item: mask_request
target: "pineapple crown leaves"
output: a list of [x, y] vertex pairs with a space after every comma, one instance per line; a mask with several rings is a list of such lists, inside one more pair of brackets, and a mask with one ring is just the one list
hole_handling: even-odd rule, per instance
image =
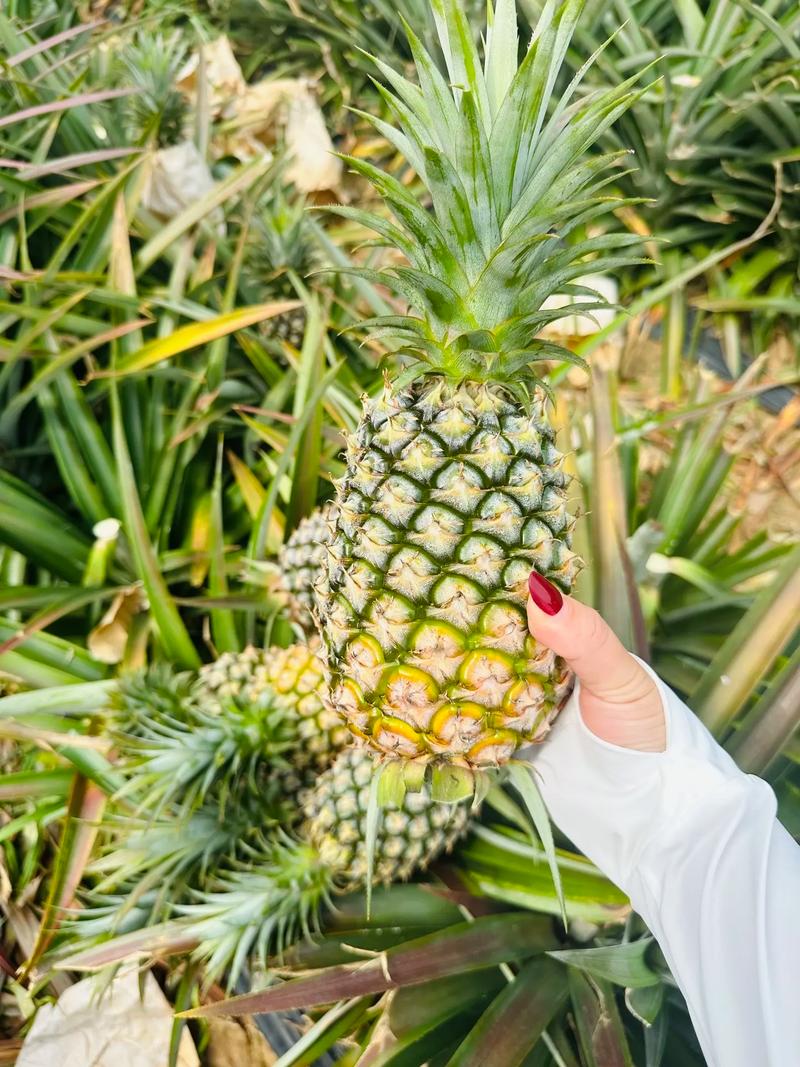
[[318, 251], [308, 224], [306, 199], [300, 194], [293, 195], [283, 180], [284, 162], [278, 164], [274, 181], [260, 201], [251, 224], [252, 239], [248, 240], [246, 251], [248, 269], [261, 271], [267, 280], [272, 280], [289, 271], [293, 271], [303, 278], [313, 274], [317, 265]]
[[188, 100], [174, 85], [186, 54], [186, 48], [178, 32], [166, 37], [161, 34], [139, 33], [134, 41], [122, 49], [119, 60], [126, 81], [139, 90], [122, 103], [123, 122], [130, 137], [137, 142], [153, 141], [162, 146], [174, 144], [181, 139], [188, 110]]
[[185, 716], [149, 720], [135, 736], [119, 735], [117, 740], [121, 765], [128, 778], [117, 798], [134, 797], [140, 806], [155, 814], [176, 805], [184, 813], [195, 810], [213, 788], [223, 812], [230, 796], [264, 792], [267, 800], [278, 801], [272, 794], [278, 789], [269, 772], [289, 768], [291, 753], [299, 745], [296, 717], [285, 710], [249, 704], [231, 697], [219, 701], [201, 693], [202, 686], [192, 690], [196, 701], [185, 708]]
[[212, 795], [201, 808], [182, 819], [174, 816], [153, 820], [123, 816], [112, 817], [108, 822], [113, 837], [102, 853], [91, 865], [91, 874], [97, 880], [91, 893], [103, 896], [127, 886], [129, 898], [138, 897], [155, 889], [170, 893], [170, 887], [185, 878], [190, 878], [194, 884], [216, 866], [221, 856], [234, 854], [240, 841], [245, 839], [254, 823], [252, 805], [238, 806], [224, 818]]
[[282, 834], [247, 850], [242, 862], [219, 874], [214, 888], [199, 894], [196, 902], [178, 906], [182, 931], [198, 942], [193, 956], [204, 963], [207, 982], [213, 981], [227, 970], [229, 987], [234, 984], [246, 962], [253, 957], [262, 964], [302, 937], [311, 938], [318, 930], [321, 911], [330, 907], [334, 881], [330, 868], [323, 863], [313, 847]]
[[108, 711], [113, 729], [116, 733], [130, 737], [143, 737], [159, 722], [179, 723], [185, 720], [188, 709], [196, 702], [194, 678], [190, 672], [177, 672], [168, 664], [158, 663], [143, 669], [128, 672], [121, 675], [109, 696]]
[[[100, 922], [104, 902], [112, 897], [117, 903], [110, 913], [106, 931], [137, 928], [170, 917], [175, 901], [187, 900], [192, 890], [209, 883], [220, 864], [230, 863], [248, 841], [269, 826], [275, 827], [292, 815], [282, 796], [272, 796], [272, 808], [261, 782], [257, 793], [252, 786], [231, 788], [231, 783], [224, 779], [214, 785], [195, 811], [141, 816], [115, 812], [106, 820], [104, 848], [89, 868], [94, 883], [84, 902], [95, 921]], [[84, 926], [79, 923], [78, 938], [83, 941]], [[235, 804], [227, 802], [235, 790]]]
[[[390, 267], [379, 275], [417, 312], [398, 325], [395, 316], [370, 321], [377, 328], [386, 329], [429, 370], [455, 377], [501, 380], [515, 376], [536, 359], [565, 358], [561, 347], [547, 346], [534, 336], [546, 323], [570, 313], [542, 311], [546, 298], [575, 284], [583, 273], [610, 270], [636, 261], [629, 250], [641, 240], [636, 235], [614, 233], [581, 240], [582, 230], [628, 201], [605, 194], [605, 187], [619, 178], [622, 152], [587, 157], [588, 150], [642, 92], [634, 88], [640, 73], [613, 87], [575, 96], [591, 59], [556, 99], [553, 90], [584, 0], [568, 0], [560, 7], [547, 0], [525, 56], [518, 62], [515, 0], [499, 0], [489, 19], [483, 65], [459, 0], [431, 0], [438, 37], [449, 75], [445, 78], [408, 25], [406, 31], [417, 71], [417, 85], [378, 59], [372, 60], [390, 88], [377, 87], [398, 125], [374, 117], [371, 121], [414, 168], [428, 191], [430, 211], [398, 180], [362, 159], [342, 157], [381, 194], [395, 221], [347, 206], [333, 209], [364, 224], [404, 253], [409, 265]], [[468, 341], [477, 335], [484, 339], [478, 347]], [[595, 308], [608, 306], [599, 298]]]

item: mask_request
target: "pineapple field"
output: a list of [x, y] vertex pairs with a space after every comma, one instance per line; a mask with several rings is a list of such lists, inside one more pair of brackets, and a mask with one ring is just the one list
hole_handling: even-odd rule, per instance
[[570, 663], [532, 635], [526, 613], [531, 572], [598, 611], [625, 647], [654, 669], [743, 771], [768, 782], [788, 833], [800, 838], [800, 7], [798, 0], [400, 0], [80, 0], [5, 0], [0, 26], [0, 1064], [137, 1067], [711, 1067], [669, 962], [628, 897], [549, 819], [530, 746], [547, 746], [576, 683]]

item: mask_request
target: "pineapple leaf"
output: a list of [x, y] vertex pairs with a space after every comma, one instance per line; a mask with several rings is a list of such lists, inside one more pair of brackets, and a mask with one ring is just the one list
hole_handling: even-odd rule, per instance
[[[411, 258], [413, 251], [413, 244], [402, 230], [387, 219], [372, 212], [348, 206], [336, 205], [326, 208], [327, 211], [360, 224], [382, 236], [388, 245], [397, 247]], [[330, 267], [326, 270], [335, 269]]]
[[381, 799], [381, 782], [389, 764], [376, 764], [373, 768], [366, 813], [365, 841], [366, 873], [366, 914], [368, 922], [371, 915], [372, 892], [378, 831], [382, 814]]
[[210, 1004], [182, 1013], [182, 1017], [206, 1017], [214, 1015], [236, 1015], [326, 1004], [342, 999], [435, 980], [453, 974], [485, 970], [496, 965], [538, 955], [554, 946], [549, 920], [543, 921], [543, 916], [517, 912], [483, 917], [449, 926], [443, 930], [388, 949], [377, 958], [355, 964], [331, 967], [261, 991]]
[[566, 906], [550, 820], [540, 793], [535, 781], [535, 770], [531, 764], [512, 760], [508, 769], [511, 782], [520, 794], [538, 835], [547, 858], [558, 900], [565, 930], [568, 926]]
[[470, 769], [451, 764], [434, 764], [431, 769], [431, 794], [434, 801], [451, 804], [456, 803], [473, 796], [475, 791], [475, 773]]
[[431, 142], [445, 152], [452, 145], [452, 131], [458, 127], [458, 110], [449, 87], [436, 66], [408, 24], [404, 23], [405, 29], [416, 67], [420, 85], [423, 106], [430, 116], [436, 135]]
[[605, 979], [628, 988], [644, 988], [660, 984], [660, 976], [648, 965], [647, 956], [654, 943], [652, 937], [645, 937], [634, 941], [585, 949], [571, 949], [549, 952], [547, 955], [571, 967], [575, 967], [596, 978]]
[[485, 53], [485, 77], [492, 117], [496, 116], [509, 89], [517, 66], [518, 35], [515, 0], [498, 0], [496, 8], [492, 14], [491, 4], [488, 9], [490, 14]]
[[463, 259], [467, 275], [471, 278], [478, 272], [484, 258], [479, 237], [472, 215], [472, 205], [456, 170], [444, 154], [428, 147], [424, 149], [424, 173], [437, 217], [442, 225], [445, 238], [451, 247], [455, 246]]
[[504, 358], [503, 364], [502, 377], [498, 374], [498, 380], [503, 380], [506, 376], [511, 377], [515, 375], [523, 368], [533, 363], [546, 360], [556, 360], [563, 363], [568, 363], [579, 367], [589, 373], [589, 366], [585, 360], [567, 348], [557, 344], [543, 341], [535, 343], [536, 347], [528, 350], [513, 351]]
[[456, 0], [431, 0], [431, 5], [440, 43], [456, 98], [460, 90], [469, 91], [475, 94], [477, 108], [482, 120], [487, 127], [491, 121], [491, 115], [486, 85], [471, 29], [461, 4]]
[[380, 776], [378, 791], [378, 801], [381, 808], [391, 805], [402, 808], [406, 793], [405, 765], [400, 760], [388, 762], [383, 768], [383, 772]]

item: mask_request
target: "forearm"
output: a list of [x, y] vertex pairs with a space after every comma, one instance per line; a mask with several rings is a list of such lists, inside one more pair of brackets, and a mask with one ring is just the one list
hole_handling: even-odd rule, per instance
[[542, 792], [555, 822], [607, 875], [623, 888], [658, 940], [687, 1002], [707, 1059], [713, 1067], [745, 1067], [800, 1062], [800, 1017], [796, 1001], [800, 984], [800, 851], [775, 818], [775, 799], [767, 784], [740, 772], [685, 706], [659, 682], [667, 719], [667, 748], [663, 753], [635, 752], [605, 743], [591, 734], [580, 717], [578, 692], [570, 700], [547, 743], [532, 754]]

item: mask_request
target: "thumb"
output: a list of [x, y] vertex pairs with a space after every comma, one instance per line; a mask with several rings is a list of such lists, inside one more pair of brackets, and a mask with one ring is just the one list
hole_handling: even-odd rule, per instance
[[565, 659], [581, 683], [581, 711], [587, 726], [601, 738], [616, 744], [659, 751], [665, 747], [665, 724], [660, 695], [651, 677], [625, 648], [597, 611], [560, 592], [556, 587], [534, 571], [529, 578], [530, 597], [527, 608], [529, 629], [535, 638]]

